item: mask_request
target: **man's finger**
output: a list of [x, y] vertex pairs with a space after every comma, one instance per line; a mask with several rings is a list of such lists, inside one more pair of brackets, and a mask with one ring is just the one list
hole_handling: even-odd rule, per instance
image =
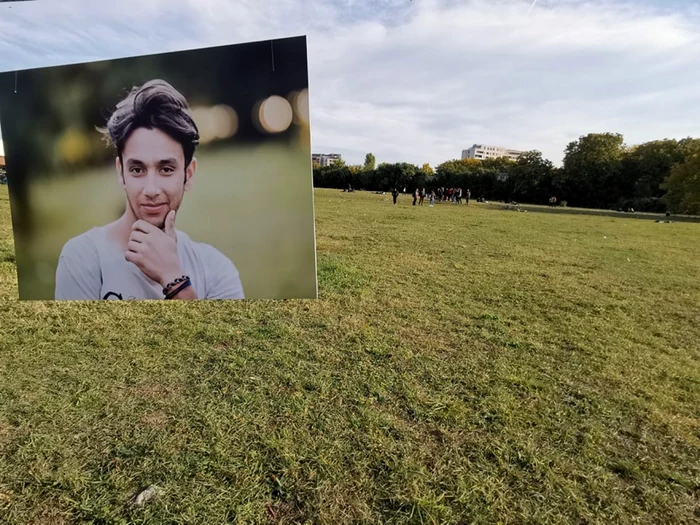
[[139, 254], [133, 251], [126, 251], [125, 253], [125, 257], [126, 261], [131, 262], [135, 264], [139, 258]]
[[142, 220], [138, 220], [133, 223], [132, 230], [135, 231], [140, 231], [147, 234], [159, 229], [154, 226], [146, 221]]
[[134, 241], [138, 243], [145, 243], [148, 237], [148, 235], [139, 230], [135, 230], [137, 231], [132, 231], [131, 235], [130, 233], [129, 241]]
[[165, 227], [164, 229], [165, 233], [172, 237], [176, 236], [174, 228], [175, 228], [175, 218], [176, 214], [175, 210], [171, 210], [166, 217], [165, 222]]
[[135, 254], [141, 253], [140, 252], [144, 244], [133, 240], [128, 242], [127, 247], [127, 253], [132, 252]]

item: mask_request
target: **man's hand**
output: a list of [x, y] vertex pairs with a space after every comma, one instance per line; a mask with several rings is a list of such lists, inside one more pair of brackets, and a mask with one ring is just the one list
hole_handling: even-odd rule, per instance
[[174, 228], [175, 220], [175, 211], [171, 210], [166, 217], [164, 231], [143, 220], [139, 220], [134, 223], [125, 254], [125, 259], [133, 263], [146, 275], [151, 279], [159, 283], [163, 287], [175, 278], [182, 276], [183, 272], [178, 256], [177, 245], [177, 236]]

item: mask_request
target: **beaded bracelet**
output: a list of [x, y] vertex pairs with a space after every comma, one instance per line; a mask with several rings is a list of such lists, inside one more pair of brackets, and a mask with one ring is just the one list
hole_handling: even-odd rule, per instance
[[166, 300], [171, 299], [178, 294], [183, 290], [188, 287], [192, 284], [190, 280], [189, 281], [189, 277], [183, 284], [171, 290], [165, 297]]
[[166, 285], [166, 286], [162, 291], [163, 295], [168, 295], [169, 291], [176, 285], [186, 281], [186, 280], [190, 279], [188, 275], [184, 275], [181, 277], [177, 278], [171, 282]]

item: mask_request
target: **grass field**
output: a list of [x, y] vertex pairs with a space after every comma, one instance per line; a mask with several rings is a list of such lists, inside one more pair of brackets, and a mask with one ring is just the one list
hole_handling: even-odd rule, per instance
[[[513, 212], [445, 204], [413, 208], [407, 196], [394, 209], [389, 196], [316, 190], [320, 300], [278, 302], [72, 303], [18, 302], [6, 188], [0, 201], [0, 522], [13, 524], [108, 523], [420, 523], [679, 524], [700, 522], [700, 224], [663, 224], [623, 218]], [[129, 500], [152, 483], [162, 490], [141, 508], [130, 508]]]

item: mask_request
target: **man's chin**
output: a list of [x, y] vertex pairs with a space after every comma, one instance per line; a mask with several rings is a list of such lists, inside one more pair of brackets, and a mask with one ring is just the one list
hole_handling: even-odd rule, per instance
[[141, 219], [156, 227], [162, 230], [164, 229], [165, 223], [165, 218], [157, 217], [145, 217]]

